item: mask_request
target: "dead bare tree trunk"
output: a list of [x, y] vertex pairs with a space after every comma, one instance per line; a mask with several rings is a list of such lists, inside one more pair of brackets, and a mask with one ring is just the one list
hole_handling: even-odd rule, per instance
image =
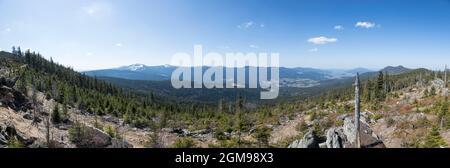
[[447, 77], [447, 65], [445, 65], [444, 74], [444, 86], [446, 89], [448, 84]]
[[46, 140], [47, 146], [49, 149], [50, 145], [50, 124], [49, 117], [46, 117], [45, 121], [46, 135]]
[[422, 86], [423, 86], [422, 73], [420, 73], [419, 76], [419, 85]]
[[360, 85], [359, 74], [358, 72], [356, 77], [355, 84], [355, 120], [355, 146], [356, 148], [360, 148], [361, 147], [360, 140]]
[[[447, 72], [447, 65], [445, 65], [444, 74], [444, 88], [446, 89], [448, 85]], [[444, 116], [441, 117], [440, 127], [441, 131], [443, 129], [444, 121]], [[449, 96], [448, 95], [448, 90], [445, 90], [445, 97]]]

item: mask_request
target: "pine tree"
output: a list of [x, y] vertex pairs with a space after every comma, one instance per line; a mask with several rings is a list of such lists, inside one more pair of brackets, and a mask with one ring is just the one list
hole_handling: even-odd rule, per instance
[[380, 102], [384, 100], [385, 98], [384, 83], [385, 85], [383, 72], [380, 71], [377, 79], [377, 83], [375, 91], [375, 95], [378, 102]]
[[254, 135], [255, 138], [258, 142], [260, 148], [263, 147], [265, 147], [269, 145], [270, 131], [270, 129], [265, 127], [260, 127], [256, 129]]
[[162, 148], [163, 146], [162, 140], [161, 140], [159, 136], [159, 132], [153, 132], [155, 133], [151, 133], [148, 135], [148, 139], [144, 146], [144, 147], [149, 148]]
[[427, 136], [426, 136], [424, 145], [422, 146], [425, 148], [438, 148], [447, 147], [447, 144], [441, 136], [439, 132], [439, 128], [435, 126], [432, 129]]
[[440, 105], [439, 109], [438, 116], [440, 119], [440, 129], [444, 129], [444, 127], [447, 128], [449, 124], [446, 124], [444, 125], [445, 122], [449, 122], [446, 120], [449, 119], [449, 110], [448, 106], [449, 106], [447, 98], [446, 100], [441, 102]]
[[18, 55], [16, 54], [17, 50], [16, 52], [16, 47], [14, 46], [12, 46], [12, 54], [14, 55]]
[[17, 47], [17, 51], [16, 52], [18, 53], [16, 53], [18, 56], [22, 56], [22, 52], [20, 47], [21, 46]]
[[51, 116], [52, 120], [53, 123], [56, 124], [60, 123], [61, 121], [61, 116], [59, 108], [59, 105], [55, 105]]
[[435, 96], [436, 94], [436, 88], [433, 86], [432, 86], [430, 91], [429, 92], [429, 96]]

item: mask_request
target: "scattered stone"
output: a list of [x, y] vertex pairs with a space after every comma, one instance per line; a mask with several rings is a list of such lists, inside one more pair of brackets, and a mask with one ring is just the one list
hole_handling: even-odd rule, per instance
[[120, 123], [119, 124], [119, 119], [118, 119], [115, 117], [108, 115], [106, 115], [102, 117], [104, 121], [113, 123], [119, 125]]
[[169, 133], [175, 133], [179, 135], [180, 136], [185, 137], [190, 136], [192, 135], [190, 131], [186, 129], [175, 128]]
[[200, 130], [193, 131], [190, 133], [194, 135], [207, 134], [212, 133], [212, 129], [202, 129]]

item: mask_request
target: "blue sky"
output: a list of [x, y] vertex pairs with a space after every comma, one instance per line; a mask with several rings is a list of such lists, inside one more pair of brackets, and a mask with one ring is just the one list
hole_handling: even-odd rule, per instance
[[206, 53], [210, 51], [222, 53], [233, 52], [280, 52], [280, 63], [284, 67], [348, 68], [363, 67], [375, 69], [390, 65], [403, 65], [409, 67], [424, 67], [439, 70], [445, 63], [450, 64], [450, 0], [324, 0], [153, 0], [0, 0], [0, 48], [9, 51], [12, 45], [18, 45], [38, 51], [46, 57], [50, 57], [59, 62], [79, 70], [102, 69], [137, 63], [152, 65], [169, 64], [171, 56], [178, 52], [192, 53], [194, 44], [202, 44]]

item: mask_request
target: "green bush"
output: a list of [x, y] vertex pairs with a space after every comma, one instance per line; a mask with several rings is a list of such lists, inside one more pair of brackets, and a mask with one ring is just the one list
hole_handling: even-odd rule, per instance
[[238, 141], [239, 142], [237, 138], [230, 138], [232, 139], [225, 140], [221, 140], [217, 143], [219, 144], [209, 144], [209, 147], [212, 148], [237, 148], [239, 145]]
[[224, 131], [220, 129], [217, 129], [214, 133], [214, 137], [218, 140], [228, 140], [229, 138], [229, 137], [225, 135]]
[[158, 134], [159, 133], [152, 133], [148, 135], [148, 139], [145, 144], [144, 147], [149, 148], [162, 148], [163, 146], [163, 145]]
[[382, 118], [384, 116], [378, 113], [376, 113], [373, 115], [373, 119], [376, 121]]
[[9, 139], [7, 145], [8, 148], [24, 148], [24, 144], [21, 144], [23, 143], [19, 141], [16, 137], [13, 137]]
[[265, 147], [269, 145], [269, 139], [271, 135], [270, 132], [272, 131], [269, 128], [265, 127], [258, 127], [255, 131], [254, 135], [253, 133], [254, 138], [258, 141], [259, 147]]
[[306, 132], [308, 130], [308, 126], [304, 120], [301, 120], [300, 123], [297, 124], [296, 129], [298, 131], [302, 133]]
[[83, 141], [87, 135], [86, 129], [84, 125], [78, 122], [76, 122], [70, 127], [68, 131], [69, 135], [69, 140], [74, 143], [76, 144]]
[[423, 145], [424, 148], [441, 148], [449, 146], [447, 144], [441, 136], [439, 132], [439, 128], [435, 126], [434, 126], [425, 139], [425, 143]]
[[117, 138], [118, 134], [117, 135], [117, 130], [111, 125], [106, 125], [103, 129], [107, 134], [113, 138]]
[[182, 138], [178, 139], [174, 142], [175, 143], [170, 146], [173, 148], [193, 148], [197, 147], [197, 143], [191, 138], [189, 137], [187, 138]]

